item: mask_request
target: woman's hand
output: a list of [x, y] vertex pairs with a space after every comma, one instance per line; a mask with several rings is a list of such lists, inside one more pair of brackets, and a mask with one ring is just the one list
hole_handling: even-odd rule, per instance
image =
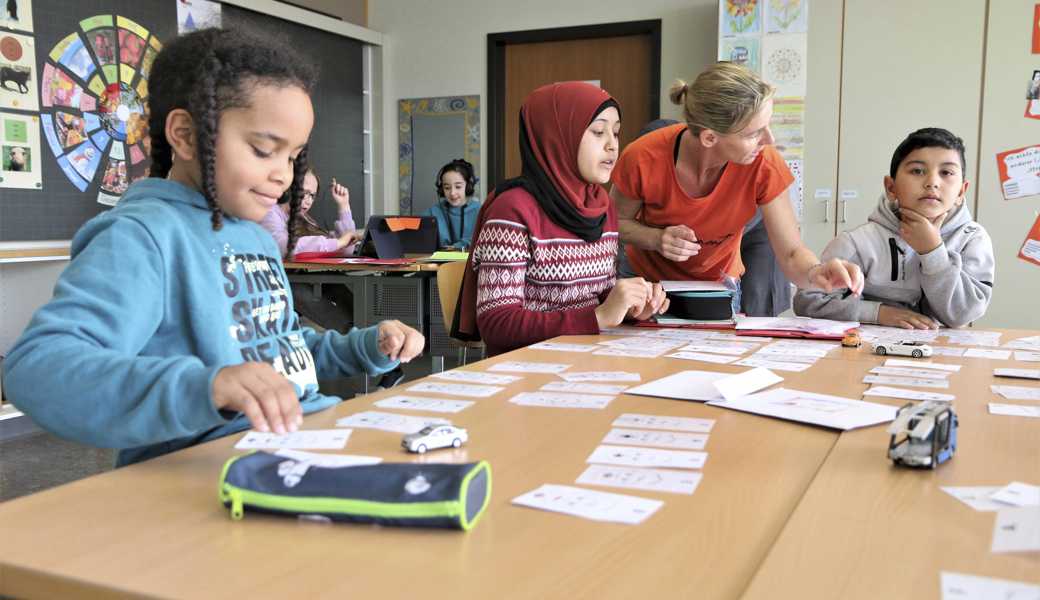
[[661, 230], [660, 239], [657, 250], [666, 258], [674, 261], [681, 262], [698, 253], [700, 248], [697, 237], [693, 230], [684, 225], [673, 225]]
[[396, 320], [381, 321], [378, 327], [378, 339], [379, 351], [393, 360], [399, 360], [405, 364], [422, 353], [425, 343], [425, 339], [423, 335], [414, 329]]
[[858, 265], [844, 260], [832, 259], [826, 262], [817, 264], [810, 268], [807, 274], [809, 286], [829, 293], [837, 288], [847, 288], [853, 293], [858, 295], [862, 293], [864, 282], [862, 271]]
[[629, 316], [636, 320], [646, 320], [657, 314], [662, 314], [668, 310], [670, 303], [662, 286], [660, 283], [653, 283], [651, 289], [651, 296], [641, 311], [634, 313], [630, 311]]
[[349, 191], [347, 187], [337, 182], [335, 178], [332, 178], [330, 188], [332, 197], [336, 202], [341, 212], [346, 211], [350, 211], [349, 196]]
[[247, 362], [242, 364], [222, 368], [213, 380], [212, 398], [214, 406], [219, 410], [227, 410], [242, 413], [247, 417], [252, 427], [258, 431], [282, 434], [295, 431], [302, 422], [302, 411], [293, 384], [266, 362]]
[[627, 315], [641, 313], [653, 294], [652, 285], [641, 278], [631, 278], [617, 281], [605, 300], [595, 311], [599, 328], [602, 329], [619, 325]]

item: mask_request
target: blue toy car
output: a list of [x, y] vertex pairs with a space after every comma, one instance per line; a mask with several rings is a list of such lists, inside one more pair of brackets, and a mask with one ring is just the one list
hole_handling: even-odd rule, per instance
[[888, 430], [891, 435], [888, 453], [890, 459], [897, 465], [919, 468], [934, 468], [952, 458], [956, 449], [958, 420], [949, 403], [936, 401], [926, 401], [916, 404], [910, 403], [900, 408]]

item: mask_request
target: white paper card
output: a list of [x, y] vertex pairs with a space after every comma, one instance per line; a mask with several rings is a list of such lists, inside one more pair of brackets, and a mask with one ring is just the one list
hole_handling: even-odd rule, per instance
[[991, 494], [992, 499], [1018, 507], [1036, 506], [1040, 506], [1040, 486], [1028, 484], [1020, 482], [1013, 482]]
[[942, 335], [945, 335], [950, 343], [961, 345], [990, 346], [998, 346], [1001, 335], [999, 332], [994, 332], [964, 329], [947, 329], [942, 331]]
[[729, 376], [714, 382], [715, 387], [727, 401], [747, 395], [783, 381], [783, 378], [767, 369], [759, 367], [734, 375]]
[[374, 429], [405, 434], [417, 432], [428, 425], [449, 423], [446, 419], [433, 417], [421, 417], [374, 411], [364, 411], [337, 420], [337, 426]]
[[414, 410], [449, 413], [458, 413], [476, 403], [472, 401], [440, 399], [398, 395], [376, 401], [374, 404], [380, 408]]
[[538, 488], [513, 499], [512, 503], [521, 506], [572, 515], [593, 520], [631, 524], [639, 524], [664, 505], [662, 501], [590, 490], [569, 486], [546, 484]]
[[1018, 378], [1027, 379], [1033, 379], [1040, 380], [1040, 369], [1027, 369], [1005, 368], [996, 368], [994, 371], [994, 375], [998, 377]]
[[614, 428], [609, 431], [600, 443], [607, 444], [649, 446], [689, 450], [703, 450], [708, 438], [708, 434], [698, 433], [690, 433], [654, 430]]
[[663, 354], [666, 350], [652, 349], [642, 349], [633, 347], [629, 348], [608, 347], [604, 347], [592, 353], [595, 355], [602, 356], [615, 356], [637, 358], [657, 358]]
[[274, 454], [285, 458], [326, 468], [336, 468], [377, 464], [383, 461], [378, 457], [358, 455], [347, 455], [315, 453], [283, 448], [278, 450]]
[[624, 392], [630, 386], [619, 384], [589, 383], [583, 382], [558, 381], [552, 381], [539, 388], [543, 391], [582, 393], [608, 395], [616, 395]]
[[993, 493], [1001, 489], [1000, 487], [990, 486], [966, 486], [960, 487], [947, 486], [939, 488], [977, 511], [984, 512], [992, 512], [1004, 509], [1010, 508], [1010, 505], [994, 500], [990, 497]]
[[955, 395], [935, 392], [929, 392], [914, 390], [910, 390], [893, 387], [883, 386], [873, 386], [864, 392], [864, 396], [879, 396], [904, 399], [912, 400], [951, 401], [955, 399]]
[[597, 447], [587, 458], [588, 463], [638, 467], [652, 467], [682, 469], [702, 469], [708, 456], [706, 452], [692, 451], [668, 450], [652, 448], [608, 445], [603, 444]]
[[495, 385], [506, 385], [521, 380], [523, 377], [511, 375], [496, 374], [474, 371], [458, 370], [456, 369], [432, 374], [433, 377], [450, 381], [472, 383]]
[[626, 393], [631, 394], [697, 401], [721, 400], [723, 397], [714, 386], [715, 382], [728, 376], [728, 373], [689, 370], [680, 372], [630, 389]]
[[594, 382], [617, 381], [630, 381], [634, 382], [642, 380], [640, 373], [620, 371], [597, 371], [595, 372], [578, 372], [562, 373], [558, 376], [566, 381], [573, 382]]
[[779, 370], [793, 372], [801, 372], [811, 367], [812, 363], [773, 360], [762, 358], [757, 353], [732, 364], [743, 366], [760, 367], [772, 370]]
[[720, 343], [709, 343], [706, 341], [701, 343], [687, 344], [678, 350], [682, 352], [693, 352], [722, 354], [736, 356], [742, 355], [754, 349], [758, 345], [747, 345]]
[[1004, 509], [997, 512], [992, 540], [991, 551], [995, 553], [1022, 552], [1029, 552], [1040, 551], [1040, 511], [1031, 506]]
[[1030, 351], [1014, 351], [1014, 358], [1016, 361], [1031, 362], [1040, 362], [1040, 352]]
[[590, 465], [575, 482], [579, 484], [634, 489], [655, 492], [674, 493], [692, 495], [701, 481], [702, 473], [698, 472], [681, 471], [600, 465]]
[[529, 346], [530, 349], [568, 352], [592, 352], [600, 347], [593, 344], [580, 344], [557, 342], [545, 341]]
[[412, 392], [422, 392], [464, 396], [469, 397], [489, 397], [503, 390], [503, 387], [486, 385], [467, 384], [450, 382], [424, 381], [406, 388]]
[[666, 356], [672, 358], [705, 362], [719, 364], [728, 364], [738, 359], [733, 356], [695, 352], [679, 351]]
[[1040, 585], [1026, 583], [1008, 580], [991, 578], [944, 571], [941, 575], [941, 600], [989, 600], [1002, 599], [1025, 600], [1040, 600]]
[[951, 373], [947, 371], [936, 370], [932, 369], [918, 369], [906, 367], [899, 367], [877, 366], [870, 369], [869, 373], [881, 375], [903, 376], [907, 377], [933, 379], [947, 379]]
[[862, 379], [863, 383], [892, 385], [898, 386], [926, 387], [930, 388], [945, 389], [949, 388], [949, 382], [942, 379], [920, 378], [903, 377], [880, 375], [867, 375]]
[[608, 396], [588, 394], [578, 394], [554, 392], [522, 392], [509, 400], [510, 403], [525, 406], [535, 406], [559, 408], [603, 409], [613, 400], [614, 396]]
[[889, 358], [884, 362], [885, 366], [920, 368], [936, 369], [946, 371], [957, 372], [961, 370], [961, 365], [957, 364], [950, 364], [929, 362], [918, 360], [913, 360]]
[[966, 350], [962, 348], [943, 346], [932, 346], [934, 356], [951, 356], [958, 357], [963, 356]]
[[612, 425], [618, 427], [638, 428], [668, 430], [710, 433], [715, 422], [713, 419], [642, 414], [632, 413], [624, 413], [615, 419]]
[[567, 364], [534, 362], [512, 361], [505, 361], [492, 366], [487, 370], [497, 372], [514, 372], [537, 373], [560, 373], [568, 368], [572, 365]]
[[1019, 386], [1003, 385], [991, 385], [991, 391], [1004, 397], [1010, 400], [1040, 401], [1040, 387], [1036, 388]]
[[668, 351], [683, 345], [683, 341], [672, 338], [654, 338], [639, 336], [641, 337], [631, 337], [609, 340], [600, 342], [601, 346], [613, 348], [619, 348], [641, 350], [655, 350], [661, 353]]
[[284, 448], [301, 449], [342, 449], [346, 445], [351, 433], [350, 429], [335, 429], [331, 430], [302, 430], [285, 434], [266, 433], [255, 431], [248, 431], [239, 442], [235, 444], [235, 449], [280, 449]]
[[996, 403], [989, 403], [988, 406], [990, 414], [1010, 416], [1018, 416], [1040, 418], [1040, 406], [1029, 406], [1012, 404]]
[[869, 402], [827, 395], [782, 388], [778, 388], [723, 402], [710, 402], [709, 404], [725, 408], [845, 430], [888, 422], [895, 418], [896, 407]]
[[976, 348], [968, 348], [963, 355], [966, 358], [981, 358], [1001, 360], [1005, 360], [1009, 359], [1011, 355], [1011, 351], [1007, 350]]

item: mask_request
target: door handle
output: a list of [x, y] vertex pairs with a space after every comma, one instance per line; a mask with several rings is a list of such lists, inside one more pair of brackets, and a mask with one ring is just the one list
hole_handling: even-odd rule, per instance
[[825, 212], [824, 216], [823, 223], [830, 223], [829, 207], [830, 209], [830, 200], [828, 199], [823, 201], [823, 202], [825, 208]]
[[846, 209], [847, 205], [847, 200], [843, 198], [840, 200], [841, 206], [841, 212], [840, 223], [846, 223], [847, 221]]

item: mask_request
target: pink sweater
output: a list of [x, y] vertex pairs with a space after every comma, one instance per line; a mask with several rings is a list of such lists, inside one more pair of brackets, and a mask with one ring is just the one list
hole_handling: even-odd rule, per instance
[[[332, 252], [338, 250], [338, 236], [348, 231], [352, 231], [356, 229], [350, 209], [341, 211], [335, 226], [337, 237], [315, 236], [305, 236], [297, 239], [294, 253], [305, 252]], [[288, 241], [288, 216], [279, 205], [272, 208], [259, 224], [270, 232], [275, 240], [283, 256], [286, 254], [286, 248]], [[355, 244], [351, 244], [344, 249], [344, 253], [349, 255], [354, 253]]]
[[473, 248], [473, 264], [477, 274], [476, 316], [478, 328], [490, 354], [498, 354], [560, 335], [600, 333], [594, 311], [615, 284], [618, 238], [616, 214], [612, 205], [607, 214], [602, 237], [596, 242], [586, 242], [551, 221], [523, 188], [513, 188], [497, 198], [487, 210], [486, 219]]

